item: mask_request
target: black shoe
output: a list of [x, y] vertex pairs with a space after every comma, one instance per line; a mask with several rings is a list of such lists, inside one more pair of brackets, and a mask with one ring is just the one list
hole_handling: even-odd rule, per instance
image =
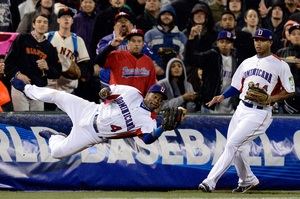
[[255, 184], [254, 184], [246, 186], [239, 186], [231, 191], [233, 192], [231, 193], [244, 193], [253, 188], [257, 186], [258, 184], [259, 183]]
[[58, 133], [48, 130], [43, 130], [39, 132], [39, 135], [45, 139], [48, 139], [46, 140], [51, 139], [49, 138], [53, 135], [61, 135], [65, 137], [67, 137], [67, 135], [63, 133]]
[[11, 79], [11, 85], [16, 89], [22, 92], [23, 92], [26, 85], [23, 81], [19, 79], [14, 77], [14, 78]]
[[212, 191], [207, 184], [203, 183], [201, 183], [200, 185], [199, 183], [198, 189], [203, 191], [204, 192], [211, 192]]

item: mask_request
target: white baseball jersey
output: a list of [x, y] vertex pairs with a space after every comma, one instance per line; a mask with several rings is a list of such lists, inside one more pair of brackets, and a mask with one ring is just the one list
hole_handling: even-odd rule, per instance
[[153, 131], [157, 126], [155, 119], [151, 117], [151, 112], [143, 104], [143, 97], [139, 90], [135, 88], [130, 86], [120, 85], [110, 85], [112, 95], [119, 96], [111, 102], [107, 103], [103, 103], [99, 105], [99, 116], [97, 119], [97, 126], [101, 135], [105, 137], [119, 136], [134, 135], [139, 135], [143, 133], [149, 133]]
[[233, 162], [239, 176], [238, 185], [243, 187], [250, 186], [255, 186], [259, 184], [259, 180], [252, 172], [246, 157], [248, 152], [247, 148], [252, 140], [263, 134], [272, 122], [272, 110], [270, 106], [264, 106], [258, 105], [253, 102], [247, 101], [248, 105], [245, 104], [245, 95], [248, 89], [248, 83], [251, 82], [266, 90], [268, 94], [273, 95], [279, 92], [282, 86], [288, 93], [295, 92], [294, 80], [289, 67], [285, 62], [272, 55], [266, 57], [260, 58], [256, 55], [243, 61], [234, 74], [231, 85], [232, 86], [241, 91], [240, 98], [241, 100], [229, 124], [227, 136], [227, 142], [223, 153], [217, 161], [205, 180], [202, 181], [212, 190], [215, 189], [216, 183]]
[[27, 84], [24, 91], [29, 98], [49, 103], [54, 103], [69, 116], [72, 122], [73, 126], [70, 134], [66, 137], [59, 135], [52, 136], [49, 140], [49, 146], [53, 157], [59, 158], [71, 155], [84, 149], [94, 144], [101, 143], [107, 138], [123, 138], [127, 137], [138, 136], [144, 133], [151, 133], [157, 126], [156, 120], [152, 116], [151, 111], [144, 105], [141, 93], [134, 87], [122, 85], [113, 85], [110, 87], [113, 94], [117, 97], [112, 101], [105, 103], [99, 105], [88, 101], [74, 95], [53, 89]]
[[[71, 62], [75, 60], [74, 51], [74, 47], [73, 43], [72, 36], [70, 36], [66, 38], [61, 37], [57, 30], [55, 32], [52, 39], [51, 40], [51, 44], [56, 48], [58, 52], [58, 56], [62, 66], [62, 72], [67, 71], [70, 66]], [[71, 93], [78, 85], [78, 80], [73, 80], [65, 78], [61, 76], [58, 80], [49, 80], [48, 83], [48, 87], [53, 88], [59, 90], [63, 90], [69, 93]], [[77, 63], [91, 59], [90, 58], [84, 42], [82, 38], [81, 37], [77, 35], [77, 43], [78, 47], [77, 51], [78, 51]], [[44, 35], [48, 37], [49, 32]]]
[[244, 100], [246, 93], [248, 89], [248, 83], [253, 82], [261, 88], [265, 89], [269, 95], [273, 95], [279, 92], [281, 85], [288, 93], [295, 92], [295, 86], [293, 78], [288, 64], [283, 61], [272, 55], [266, 57], [260, 58], [256, 55], [252, 57], [243, 61], [233, 76], [231, 85], [237, 89], [241, 91], [240, 99]]

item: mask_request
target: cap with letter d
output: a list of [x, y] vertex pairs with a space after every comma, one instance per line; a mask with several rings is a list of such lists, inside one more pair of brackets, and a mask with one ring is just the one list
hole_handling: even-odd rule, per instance
[[162, 86], [158, 84], [155, 84], [153, 85], [149, 88], [148, 93], [157, 93], [161, 94], [164, 100], [167, 100], [168, 98], [167, 96], [165, 87]]
[[218, 35], [217, 40], [225, 39], [230, 41], [234, 41], [236, 37], [235, 36], [233, 33], [225, 30], [223, 30], [219, 32]]
[[272, 34], [273, 34], [271, 30], [262, 28], [258, 28], [260, 29], [257, 29], [253, 37], [254, 39], [258, 38], [256, 39], [268, 40], [272, 40], [273, 36], [272, 38]]

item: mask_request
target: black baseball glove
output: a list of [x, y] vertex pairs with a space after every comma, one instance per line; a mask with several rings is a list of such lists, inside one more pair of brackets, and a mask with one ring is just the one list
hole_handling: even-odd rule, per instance
[[186, 112], [185, 108], [177, 107], [175, 108], [168, 108], [161, 111], [163, 117], [163, 121], [162, 126], [164, 130], [172, 130], [176, 128], [181, 122]]

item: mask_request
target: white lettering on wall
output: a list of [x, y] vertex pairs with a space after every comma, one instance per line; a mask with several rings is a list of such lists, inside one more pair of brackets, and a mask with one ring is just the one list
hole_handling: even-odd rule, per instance
[[173, 131], [167, 131], [163, 133], [159, 139], [160, 146], [162, 150], [161, 151], [162, 160], [162, 164], [174, 165], [179, 164], [183, 164], [183, 155], [180, 148], [179, 144], [176, 142], [170, 142], [168, 141], [168, 137], [175, 137], [177, 136], [175, 132]]
[[294, 144], [294, 149], [298, 159], [300, 160], [300, 143], [299, 145], [300, 141], [300, 130], [297, 130], [294, 135], [293, 140], [294, 143], [298, 143], [296, 144]]
[[115, 139], [111, 140], [110, 150], [107, 163], [115, 163], [118, 161], [124, 161], [128, 164], [134, 164], [135, 162], [133, 155], [133, 151], [129, 145], [127, 145], [123, 139]]
[[1, 130], [0, 131], [0, 156], [2, 161], [5, 162], [12, 162], [12, 158], [10, 156], [9, 151], [8, 153], [9, 149], [9, 143], [10, 143], [8, 138], [6, 134]]
[[[38, 146], [33, 143], [31, 143], [26, 140], [22, 142], [22, 141], [19, 135], [14, 127], [7, 127], [7, 128], [10, 133], [13, 144], [15, 148], [15, 154], [17, 163], [18, 162], [37, 162], [37, 151], [39, 150], [35, 150]], [[27, 146], [25, 145], [31, 145], [29, 146], [25, 147]]]
[[210, 148], [204, 143], [204, 139], [203, 135], [196, 130], [188, 129], [180, 129], [179, 131], [183, 141], [185, 147], [187, 163], [185, 164], [192, 165], [201, 165], [205, 164], [210, 160], [211, 152]]

